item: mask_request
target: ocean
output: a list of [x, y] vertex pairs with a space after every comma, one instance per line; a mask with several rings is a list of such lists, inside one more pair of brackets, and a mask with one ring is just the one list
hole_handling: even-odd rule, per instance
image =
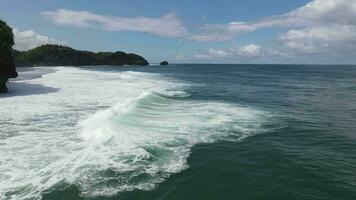
[[10, 92], [0, 96], [0, 200], [159, 200], [236, 200], [356, 200], [356, 66], [316, 65], [221, 65], [203, 64], [199, 65], [181, 64], [179, 65], [135, 67], [53, 67], [21, 68], [19, 78], [11, 81], [8, 85]]

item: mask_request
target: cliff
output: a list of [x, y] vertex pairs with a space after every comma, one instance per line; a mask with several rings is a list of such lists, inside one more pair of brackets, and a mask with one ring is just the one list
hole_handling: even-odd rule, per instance
[[15, 68], [14, 59], [12, 53], [12, 47], [14, 44], [14, 39], [12, 30], [5, 22], [0, 20], [0, 73], [0, 93], [8, 92], [7, 91], [6, 82], [7, 82], [9, 78], [16, 78], [18, 75]]

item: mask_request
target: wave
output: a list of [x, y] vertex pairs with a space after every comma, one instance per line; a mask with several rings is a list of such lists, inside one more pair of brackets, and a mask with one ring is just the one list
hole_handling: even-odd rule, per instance
[[[267, 131], [262, 127], [268, 117], [268, 113], [248, 107], [228, 103], [189, 99], [190, 95], [186, 90], [191, 85], [174, 80], [168, 80], [161, 76], [147, 73], [135, 72], [97, 72], [74, 68], [56, 68], [56, 72], [28, 81], [61, 89], [56, 93], [26, 97], [13, 97], [5, 99], [4, 105], [17, 104], [22, 114], [13, 116], [13, 125], [2, 125], [2, 130], [8, 130], [4, 135], [10, 136], [0, 140], [0, 152], [4, 157], [0, 158], [0, 196], [10, 199], [40, 198], [42, 192], [64, 182], [77, 185], [84, 196], [114, 195], [118, 192], [136, 190], [151, 190], [166, 179], [173, 173], [178, 173], [188, 167], [187, 159], [193, 146], [199, 143], [211, 143], [220, 140], [229, 140], [238, 141], [250, 136]], [[31, 108], [23, 107], [35, 101], [42, 103]], [[26, 126], [20, 122], [28, 122]]]

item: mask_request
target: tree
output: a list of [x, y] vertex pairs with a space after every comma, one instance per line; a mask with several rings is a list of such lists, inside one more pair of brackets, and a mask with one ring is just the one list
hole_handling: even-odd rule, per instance
[[9, 78], [16, 78], [18, 75], [15, 68], [14, 59], [12, 53], [12, 47], [14, 44], [14, 38], [12, 30], [4, 21], [0, 20], [0, 94], [1, 92], [5, 92], [7, 91], [6, 84]]

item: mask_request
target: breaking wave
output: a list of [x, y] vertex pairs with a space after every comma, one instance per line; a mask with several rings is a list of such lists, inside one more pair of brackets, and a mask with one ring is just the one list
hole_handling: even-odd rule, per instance
[[[200, 143], [211, 143], [223, 139], [238, 141], [250, 136], [264, 132], [263, 125], [269, 113], [234, 104], [201, 100], [192, 100], [187, 90], [191, 85], [150, 73], [132, 72], [107, 72], [73, 68], [57, 67], [55, 72], [42, 75], [35, 79], [20, 79], [18, 83], [44, 86], [59, 89], [51, 93], [40, 93], [12, 96], [0, 99], [0, 131], [0, 199], [24, 199], [31, 198], [40, 199], [42, 192], [62, 182], [78, 185], [83, 196], [113, 195], [119, 192], [135, 190], [151, 190], [166, 179], [173, 173], [178, 173], [188, 167], [187, 159], [193, 145]], [[41, 73], [46, 69], [40, 68], [27, 74]], [[14, 113], [8, 114], [9, 109]]]

